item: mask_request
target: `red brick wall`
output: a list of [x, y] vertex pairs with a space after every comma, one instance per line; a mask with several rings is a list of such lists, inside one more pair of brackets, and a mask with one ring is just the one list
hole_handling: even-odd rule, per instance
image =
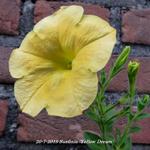
[[[71, 1], [64, 2], [62, 1], [40, 0], [35, 1], [25, 0], [0, 0], [0, 88], [3, 88], [9, 86], [14, 83], [15, 80], [11, 78], [8, 69], [8, 60], [11, 52], [13, 48], [18, 47], [24, 37], [32, 28], [34, 24], [46, 16], [52, 14], [56, 10], [62, 5], [66, 5], [77, 4], [83, 6], [86, 14], [93, 14], [99, 16], [108, 21], [117, 29], [118, 33], [117, 37], [118, 41], [114, 50], [114, 55], [118, 55], [121, 51], [121, 48], [125, 45], [130, 45], [133, 50], [130, 59], [138, 60], [141, 64], [140, 72], [139, 72], [137, 84], [137, 89], [139, 93], [150, 93], [150, 22], [150, 2], [143, 0], [111, 0], [113, 1], [92, 0], [78, 1], [71, 2]], [[71, 138], [80, 139], [84, 130], [90, 130], [94, 129], [96, 132], [97, 128], [96, 125], [84, 116], [77, 117], [73, 119], [68, 120], [60, 118], [47, 116], [45, 112], [42, 113], [34, 119], [21, 113], [16, 112], [15, 120], [18, 119], [16, 130], [18, 136], [13, 136], [18, 139], [15, 141], [24, 141], [28, 142], [35, 141], [38, 139], [53, 139], [62, 138], [66, 139]], [[0, 93], [0, 136], [3, 138], [8, 129], [7, 130], [8, 116], [9, 118], [8, 108], [11, 109], [11, 104], [8, 99], [9, 99], [9, 95], [6, 90], [6, 94]], [[111, 86], [109, 87], [108, 91], [118, 93], [125, 91], [128, 83], [127, 80], [126, 67], [112, 82]], [[150, 119], [146, 119], [141, 123], [143, 126], [143, 130], [140, 134], [133, 136], [133, 141], [136, 143], [143, 143], [150, 144], [150, 135], [148, 134], [150, 131]], [[114, 58], [112, 57], [110, 61], [107, 66], [109, 68], [110, 65]], [[12, 105], [13, 109], [16, 108]], [[4, 91], [0, 89], [0, 92]], [[19, 114], [18, 118], [16, 116]]]

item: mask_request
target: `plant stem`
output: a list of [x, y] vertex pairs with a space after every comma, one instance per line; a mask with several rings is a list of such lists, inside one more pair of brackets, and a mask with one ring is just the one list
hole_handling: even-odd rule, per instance
[[[129, 133], [130, 127], [131, 127], [136, 116], [135, 114], [134, 117], [130, 120], [128, 116], [128, 121], [123, 133], [123, 134], [120, 141], [121, 141], [121, 144], [118, 146], [120, 147], [122, 143], [122, 141], [126, 134], [127, 136]], [[130, 99], [129, 103], [130, 109], [130, 114], [132, 114], [132, 106], [135, 94], [134, 92], [133, 94], [133, 89], [132, 91], [130, 86], [129, 95], [129, 101]], [[129, 136], [130, 136], [130, 135], [129, 134]]]
[[[111, 80], [110, 76], [103, 86], [101, 84], [100, 89], [100, 91], [98, 93], [98, 97], [96, 102], [99, 116], [100, 122], [99, 124], [98, 124], [101, 131], [102, 136], [103, 140], [107, 141], [105, 140], [107, 140], [106, 137], [106, 131], [107, 133], [105, 126], [105, 120], [102, 118], [106, 118], [105, 117], [106, 112], [104, 112], [102, 104], [103, 103], [103, 99], [106, 89], [108, 86]], [[105, 150], [109, 150], [108, 146], [105, 142]], [[107, 112], [109, 111], [108, 109]], [[111, 109], [113, 109], [112, 107]]]
[[[99, 93], [98, 94], [98, 98], [97, 103], [99, 115], [101, 122], [100, 120], [100, 125], [98, 126], [101, 126], [101, 133], [104, 141], [105, 140], [106, 142], [106, 134], [105, 123], [104, 125], [105, 121], [103, 118], [104, 118], [104, 111], [102, 105], [101, 106], [103, 99], [106, 87], [101, 87], [101, 89]], [[108, 150], [108, 147], [106, 143], [105, 144], [105, 150]]]

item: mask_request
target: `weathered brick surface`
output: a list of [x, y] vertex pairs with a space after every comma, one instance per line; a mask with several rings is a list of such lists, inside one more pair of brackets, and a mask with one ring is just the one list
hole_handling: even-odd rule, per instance
[[[90, 120], [86, 117], [82, 115], [83, 116], [76, 117], [71, 119], [67, 119], [58, 117], [54, 117], [48, 116], [46, 112], [44, 111], [43, 111], [35, 118], [34, 119], [30, 117], [25, 114], [20, 114], [18, 120], [19, 124], [19, 128], [17, 134], [17, 140], [19, 141], [30, 142], [34, 142], [37, 140], [73, 140], [73, 141], [77, 140], [79, 141], [83, 139], [83, 132], [88, 130], [89, 131], [93, 131], [98, 133], [98, 127], [94, 122]], [[133, 143], [142, 143], [146, 144], [150, 143], [150, 138], [149, 134], [150, 130], [150, 119], [145, 119], [139, 123], [142, 127], [142, 131], [139, 133], [137, 133], [132, 136], [133, 140]], [[121, 127], [125, 122], [124, 121], [120, 121], [117, 127]]]
[[[148, 64], [150, 64], [150, 57], [131, 57], [130, 60], [135, 60], [139, 62], [140, 62], [140, 67], [137, 78], [137, 85], [136, 85], [138, 92], [145, 93], [150, 93], [150, 68]], [[110, 85], [108, 90], [111, 91], [126, 91], [128, 87], [128, 83], [127, 70], [127, 65], [112, 81]], [[110, 65], [116, 57], [114, 56], [110, 61], [107, 66], [107, 68], [110, 68]]]
[[7, 116], [8, 110], [8, 104], [6, 100], [0, 100], [0, 135], [1, 137], [5, 129]]
[[150, 37], [150, 9], [148, 8], [149, 9], [137, 10], [132, 10], [128, 12], [123, 15], [122, 28], [123, 33], [122, 40], [124, 42], [136, 43], [149, 44], [150, 46], [150, 38], [147, 37]]
[[[139, 134], [140, 133], [135, 133], [133, 137], [133, 141], [136, 143], [141, 143], [150, 144], [150, 134], [149, 136], [150, 130], [150, 118], [146, 119], [145, 119], [141, 121], [138, 123], [141, 128], [141, 133]], [[150, 114], [150, 111], [149, 112]]]
[[97, 5], [87, 4], [75, 2], [66, 2], [68, 3], [62, 2], [53, 2], [44, 0], [40, 0], [36, 2], [34, 13], [35, 18], [34, 19], [35, 23], [42, 19], [43, 18], [49, 15], [50, 15], [60, 8], [60, 6], [66, 5], [70, 5], [74, 4], [81, 5], [84, 7], [86, 15], [87, 14], [91, 14], [99, 16], [108, 21], [109, 19], [109, 10], [105, 8], [103, 8]]
[[20, 12], [20, 0], [0, 0], [0, 34], [1, 34], [17, 35], [18, 33], [19, 24]]
[[13, 83], [14, 81], [15, 80], [11, 78], [8, 67], [8, 62], [12, 49], [13, 48], [5, 48], [0, 46], [0, 83]]
[[54, 117], [48, 116], [46, 112], [44, 110], [43, 112], [39, 114], [40, 115], [34, 118], [34, 119], [24, 114], [20, 114], [18, 120], [20, 126], [19, 127], [17, 134], [17, 140], [20, 141], [25, 141], [27, 142], [39, 140], [62, 140], [60, 139], [67, 140], [78, 140], [83, 139], [83, 131], [86, 130], [92, 130], [93, 128], [98, 131], [98, 129], [95, 124], [90, 121], [89, 119], [84, 116], [76, 117], [71, 119], [67, 119], [59, 117]]

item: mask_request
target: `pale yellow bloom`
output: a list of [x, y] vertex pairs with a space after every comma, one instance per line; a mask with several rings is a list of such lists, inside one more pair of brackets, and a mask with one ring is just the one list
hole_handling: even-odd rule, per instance
[[116, 30], [110, 26], [107, 22], [97, 16], [89, 15], [84, 15], [83, 7], [74, 5], [73, 6], [63, 7], [52, 15], [45, 18], [35, 25], [34, 29], [29, 33], [27, 34], [20, 47], [12, 52], [9, 62], [9, 67], [11, 76], [18, 79], [15, 84], [15, 96], [19, 104], [22, 111], [31, 115], [35, 116], [45, 107], [49, 115], [52, 115], [66, 117], [73, 117], [82, 114], [83, 110], [87, 109], [95, 99], [97, 92], [97, 85], [98, 83], [97, 72], [105, 66], [111, 55], [116, 39]]

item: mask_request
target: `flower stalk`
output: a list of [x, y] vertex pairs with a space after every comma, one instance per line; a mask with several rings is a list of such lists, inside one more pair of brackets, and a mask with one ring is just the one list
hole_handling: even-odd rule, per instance
[[[127, 62], [129, 55], [131, 51], [130, 47], [125, 47], [124, 49], [113, 65], [108, 75], [106, 74], [105, 69], [102, 70], [100, 75], [101, 77], [99, 83], [100, 81], [100, 88], [96, 98], [96, 100], [93, 106], [97, 111], [93, 112], [93, 115], [88, 115], [93, 121], [96, 115], [97, 116], [97, 120], [96, 121], [99, 127], [100, 131], [98, 135], [92, 133], [92, 138], [90, 132], [86, 132], [84, 135], [84, 138], [90, 140], [95, 140], [100, 139], [104, 141], [112, 140], [112, 144], [100, 144], [96, 143], [93, 145], [88, 144], [91, 150], [121, 150], [131, 150], [132, 148], [131, 134], [135, 132], [139, 132], [140, 128], [139, 127], [134, 125], [135, 122], [144, 118], [150, 117], [150, 114], [143, 113], [144, 108], [147, 107], [150, 101], [150, 97], [147, 95], [144, 96], [138, 100], [138, 110], [135, 112], [132, 111], [132, 107], [133, 103], [136, 93], [136, 80], [139, 68], [139, 63], [135, 61], [130, 61], [128, 64], [128, 77], [129, 83], [128, 92], [125, 94], [117, 101], [113, 104], [106, 102], [107, 98], [105, 95], [108, 86], [113, 79], [123, 68]], [[120, 130], [122, 129], [117, 128], [115, 133], [114, 131], [115, 125], [119, 118], [126, 118], [127, 122], [124, 127], [123, 131]], [[94, 113], [97, 112], [98, 110], [98, 113]], [[119, 108], [117, 107], [120, 106]]]

